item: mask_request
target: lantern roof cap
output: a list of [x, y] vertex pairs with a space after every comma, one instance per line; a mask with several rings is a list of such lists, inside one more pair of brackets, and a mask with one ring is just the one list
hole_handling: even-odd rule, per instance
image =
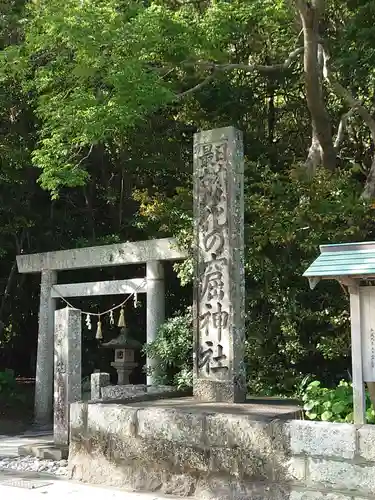
[[131, 349], [140, 349], [142, 345], [140, 342], [130, 337], [129, 332], [127, 326], [120, 329], [120, 334], [115, 338], [101, 345], [102, 347], [116, 349], [126, 348]]

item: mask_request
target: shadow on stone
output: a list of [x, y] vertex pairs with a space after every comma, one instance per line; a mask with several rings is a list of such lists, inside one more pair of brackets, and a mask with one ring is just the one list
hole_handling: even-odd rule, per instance
[[[212, 499], [271, 498], [275, 500], [284, 498], [284, 486], [288, 489], [289, 477], [288, 472], [289, 442], [288, 425], [269, 414], [258, 420], [249, 411], [248, 405], [227, 405], [227, 412], [220, 412], [215, 404], [194, 403], [190, 398], [178, 400], [165, 400], [143, 401], [119, 404], [93, 404], [79, 403], [72, 405], [71, 418], [71, 438], [69, 458], [69, 467], [73, 478], [87, 482], [124, 487], [131, 490], [158, 491], [167, 494]], [[283, 405], [284, 414], [290, 409]]]

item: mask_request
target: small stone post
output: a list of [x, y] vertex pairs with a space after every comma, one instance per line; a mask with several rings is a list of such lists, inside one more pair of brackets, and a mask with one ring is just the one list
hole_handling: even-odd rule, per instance
[[92, 374], [91, 375], [91, 400], [100, 400], [102, 397], [101, 391], [102, 387], [106, 387], [110, 385], [110, 374], [108, 373], [97, 372]]
[[194, 396], [201, 400], [232, 403], [244, 401], [246, 396], [246, 376], [244, 362], [244, 327], [245, 305], [244, 264], [244, 167], [242, 133], [231, 126], [199, 133], [194, 135], [194, 206], [195, 236], [194, 243], [196, 261], [194, 291]]
[[52, 287], [57, 281], [57, 272], [49, 270], [42, 270], [41, 275], [40, 298], [39, 320], [37, 354], [36, 372], [34, 413], [35, 423], [42, 426], [51, 422], [53, 403], [53, 360], [54, 316], [56, 304], [55, 299], [51, 298], [51, 291]]
[[[163, 262], [158, 261], [151, 261], [146, 263], [147, 293], [146, 318], [147, 322], [147, 344], [155, 340], [158, 328], [165, 322], [165, 295], [164, 272]], [[147, 357], [146, 362], [147, 369], [155, 365], [156, 360], [148, 358]], [[155, 385], [154, 377], [150, 375], [147, 375], [147, 385]]]
[[81, 400], [81, 310], [68, 308], [55, 311], [55, 362], [54, 385], [54, 443], [57, 445], [68, 445], [69, 441], [69, 404]]

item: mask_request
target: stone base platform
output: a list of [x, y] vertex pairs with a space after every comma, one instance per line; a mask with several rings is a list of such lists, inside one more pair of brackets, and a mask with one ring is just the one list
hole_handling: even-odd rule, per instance
[[[298, 419], [302, 417], [301, 409], [295, 401], [277, 398], [262, 398], [260, 397], [247, 399], [245, 403], [241, 404], [235, 403], [223, 403], [203, 402], [191, 397], [175, 397], [170, 399], [136, 400], [124, 404], [141, 408], [149, 407], [154, 408], [162, 408], [191, 413], [220, 413], [234, 415], [246, 415], [247, 418], [256, 420], [279, 419]], [[114, 401], [102, 401], [104, 405]]]
[[70, 412], [70, 441], [68, 465], [72, 478], [90, 483], [118, 487], [133, 491], [146, 491], [204, 500], [370, 500], [375, 498], [375, 425], [357, 426], [345, 423], [315, 422], [292, 418], [300, 415], [299, 409], [293, 402], [273, 399], [253, 399], [244, 404], [219, 404], [198, 402], [189, 397], [171, 398], [160, 400], [128, 400], [120, 402], [82, 402], [72, 404]]
[[57, 461], [63, 460], [68, 458], [69, 450], [69, 446], [55, 445], [53, 442], [41, 441], [38, 442], [30, 443], [23, 445], [18, 448], [18, 452], [19, 456], [33, 456], [40, 459], [47, 459]]
[[191, 397], [171, 398], [167, 399], [84, 402], [71, 404], [70, 413], [70, 434], [71, 438], [68, 461], [71, 477], [88, 483], [119, 487], [134, 491], [146, 491], [209, 500], [286, 500], [287, 485], [288, 465], [289, 435], [287, 427], [288, 419], [300, 417], [300, 409], [293, 401], [270, 399], [252, 399], [243, 404], [207, 403], [195, 400]]

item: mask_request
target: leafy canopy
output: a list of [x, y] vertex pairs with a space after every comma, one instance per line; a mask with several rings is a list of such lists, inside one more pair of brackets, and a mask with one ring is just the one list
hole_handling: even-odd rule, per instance
[[[24, 41], [17, 47], [13, 45], [1, 56], [2, 73], [11, 71], [21, 82], [40, 122], [38, 133], [39, 141], [33, 153], [33, 163], [42, 170], [40, 181], [42, 186], [56, 194], [61, 186], [79, 186], [87, 182], [88, 174], [83, 165], [95, 145], [117, 145], [141, 122], [149, 119], [151, 113], [160, 112], [165, 105], [173, 103], [197, 75], [207, 72], [207, 68], [196, 67], [196, 63], [204, 61], [229, 62], [240, 49], [250, 60], [262, 53], [269, 44], [269, 31], [273, 32], [288, 45], [291, 34], [290, 23], [286, 22], [290, 16], [282, 1], [227, 2], [223, 1], [212, 2], [202, 11], [191, 3], [174, 8], [166, 2], [79, 0], [40, 0], [28, 3], [23, 21]], [[271, 48], [267, 55], [278, 57]]]

